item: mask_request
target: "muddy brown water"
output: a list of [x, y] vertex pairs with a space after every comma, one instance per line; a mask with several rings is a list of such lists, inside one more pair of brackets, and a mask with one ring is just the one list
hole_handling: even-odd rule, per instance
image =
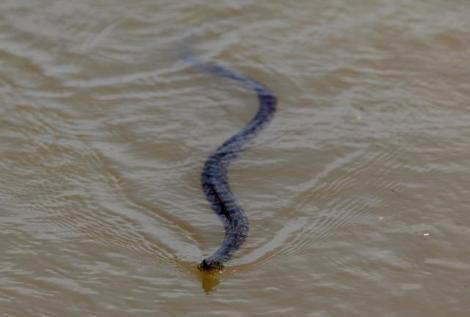
[[[466, 1], [372, 0], [344, 1], [177, 1], [147, 0], [133, 1], [1, 0], [0, 13], [0, 316], [273, 316], [470, 316], [470, 3]], [[191, 37], [194, 50], [205, 60], [219, 61], [268, 85], [279, 97], [279, 109], [273, 122], [248, 147], [229, 169], [230, 185], [252, 223], [249, 238], [220, 276], [200, 275], [194, 266], [217, 247], [224, 233], [217, 217], [213, 214], [200, 189], [200, 172], [207, 155], [251, 118], [257, 107], [255, 95], [234, 83], [192, 70], [177, 57], [177, 45]]]

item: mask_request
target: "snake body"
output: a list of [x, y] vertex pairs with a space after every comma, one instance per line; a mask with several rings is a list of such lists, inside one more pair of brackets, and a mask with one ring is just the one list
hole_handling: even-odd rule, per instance
[[249, 221], [244, 211], [238, 204], [229, 186], [227, 175], [227, 168], [248, 141], [256, 136], [272, 119], [276, 110], [277, 99], [273, 92], [265, 86], [249, 77], [220, 65], [204, 62], [190, 54], [185, 54], [185, 60], [199, 70], [221, 77], [227, 78], [240, 83], [257, 94], [259, 105], [258, 111], [249, 123], [237, 133], [228, 139], [213, 152], [206, 161], [202, 170], [201, 183], [203, 191], [213, 210], [218, 216], [224, 225], [225, 235], [220, 247], [210, 256], [202, 260], [198, 267], [203, 271], [215, 269], [219, 270], [223, 269], [223, 264], [231, 258], [235, 251], [239, 249], [247, 237], [249, 229]]

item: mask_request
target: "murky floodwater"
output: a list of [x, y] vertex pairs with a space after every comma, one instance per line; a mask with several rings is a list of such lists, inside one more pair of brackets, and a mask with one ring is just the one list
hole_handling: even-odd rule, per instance
[[[0, 316], [470, 316], [470, 65], [470, 5], [468, 1], [369, 0], [347, 1], [247, 1], [1, 0], [0, 9]], [[200, 56], [239, 70], [268, 85], [279, 97], [279, 110], [272, 124], [255, 139], [229, 170], [231, 187], [252, 221], [249, 238], [218, 280], [199, 275], [194, 266], [217, 247], [223, 235], [222, 226], [201, 193], [199, 176], [206, 156], [250, 119], [257, 107], [255, 95], [234, 83], [194, 71], [177, 58], [177, 45], [189, 37]]]

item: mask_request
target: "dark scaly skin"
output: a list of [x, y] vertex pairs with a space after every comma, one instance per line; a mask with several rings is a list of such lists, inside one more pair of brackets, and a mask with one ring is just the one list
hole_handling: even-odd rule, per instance
[[270, 122], [276, 110], [277, 98], [268, 88], [252, 79], [229, 69], [215, 64], [205, 63], [194, 57], [189, 52], [184, 52], [184, 59], [197, 69], [207, 72], [213, 75], [227, 78], [239, 82], [256, 93], [259, 101], [259, 108], [253, 119], [242, 129], [219, 146], [214, 153], [210, 155], [204, 165], [201, 178], [202, 188], [207, 199], [211, 204], [213, 210], [219, 217], [224, 225], [225, 233], [224, 239], [220, 247], [210, 256], [204, 259], [197, 267], [201, 270], [222, 270], [225, 262], [229, 260], [235, 251], [239, 249], [247, 237], [249, 229], [249, 222], [247, 216], [237, 202], [229, 187], [227, 176], [227, 168], [248, 141], [256, 136], [258, 132]]

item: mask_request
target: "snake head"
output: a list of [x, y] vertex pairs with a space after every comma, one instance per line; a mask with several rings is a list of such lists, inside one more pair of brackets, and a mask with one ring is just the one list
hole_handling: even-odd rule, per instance
[[223, 264], [221, 262], [217, 261], [213, 261], [208, 259], [204, 259], [198, 266], [198, 269], [202, 271], [222, 271], [224, 268]]

